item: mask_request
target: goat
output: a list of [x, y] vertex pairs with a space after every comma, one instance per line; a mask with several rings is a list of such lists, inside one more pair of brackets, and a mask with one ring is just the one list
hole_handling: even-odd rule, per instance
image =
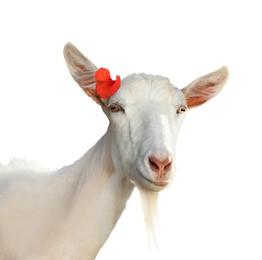
[[173, 86], [166, 77], [143, 74], [132, 74], [123, 79], [115, 91], [105, 98], [97, 92], [98, 82], [96, 78], [97, 67], [89, 60], [75, 47], [71, 43], [67, 43], [64, 48], [64, 55], [69, 70], [73, 78], [80, 86], [84, 92], [99, 104], [109, 120], [109, 125], [107, 131], [101, 139], [77, 161], [71, 165], [46, 174], [37, 174], [35, 167], [26, 166], [20, 167], [0, 166], [0, 259], [34, 260], [43, 259], [94, 259], [109, 236], [125, 207], [126, 203], [135, 187], [141, 192], [144, 202], [145, 219], [150, 225], [156, 208], [158, 193], [170, 184], [175, 170], [175, 151], [177, 135], [187, 110], [199, 106], [218, 94], [222, 88], [228, 76], [228, 69], [224, 66], [218, 70], [197, 79], [181, 90]]

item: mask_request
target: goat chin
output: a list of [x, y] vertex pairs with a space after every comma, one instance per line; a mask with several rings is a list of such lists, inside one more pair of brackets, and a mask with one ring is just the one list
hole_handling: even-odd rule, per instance
[[158, 194], [157, 192], [147, 191], [143, 189], [139, 188], [138, 190], [139, 190], [144, 217], [144, 220], [148, 238], [149, 246], [153, 245], [157, 246], [157, 241], [159, 228], [158, 223]]

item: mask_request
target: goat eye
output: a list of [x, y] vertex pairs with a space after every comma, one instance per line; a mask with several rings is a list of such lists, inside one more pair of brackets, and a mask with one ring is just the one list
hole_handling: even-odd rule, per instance
[[111, 112], [115, 112], [124, 111], [124, 110], [118, 103], [114, 103], [109, 106], [109, 107], [111, 111]]
[[177, 114], [182, 114], [186, 112], [187, 108], [187, 107], [183, 105], [179, 107], [177, 111]]

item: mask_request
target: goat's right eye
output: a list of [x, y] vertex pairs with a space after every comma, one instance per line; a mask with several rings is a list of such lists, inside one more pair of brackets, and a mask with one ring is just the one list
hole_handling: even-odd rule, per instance
[[115, 112], [124, 111], [124, 110], [118, 103], [114, 103], [109, 106], [111, 112]]

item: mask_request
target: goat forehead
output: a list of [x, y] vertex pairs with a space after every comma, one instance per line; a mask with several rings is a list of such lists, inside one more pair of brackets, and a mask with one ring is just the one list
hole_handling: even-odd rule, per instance
[[181, 90], [178, 89], [171, 84], [169, 79], [165, 77], [161, 76], [156, 76], [144, 74], [132, 74], [122, 80], [121, 87], [117, 93], [112, 97], [113, 101], [121, 101], [127, 104], [130, 103], [135, 103], [139, 101], [161, 102], [180, 103], [184, 103], [184, 98]]

